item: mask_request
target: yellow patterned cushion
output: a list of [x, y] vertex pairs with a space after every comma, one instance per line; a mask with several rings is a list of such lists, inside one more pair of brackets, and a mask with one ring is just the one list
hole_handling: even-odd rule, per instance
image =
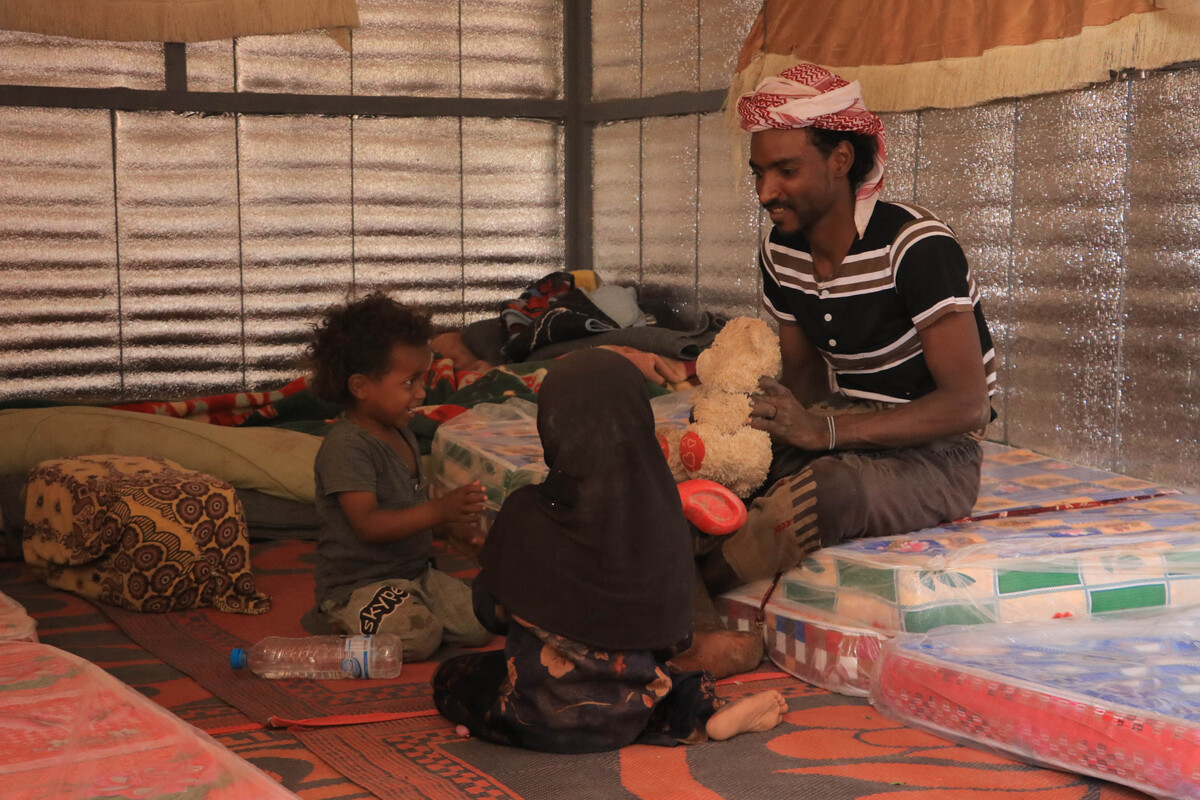
[[256, 614], [270, 610], [270, 598], [258, 591], [250, 566], [248, 538], [241, 505], [231, 484], [160, 458], [98, 455], [42, 461], [31, 470], [25, 485], [24, 559], [48, 585], [136, 611], [157, 612], [212, 606], [221, 611]]

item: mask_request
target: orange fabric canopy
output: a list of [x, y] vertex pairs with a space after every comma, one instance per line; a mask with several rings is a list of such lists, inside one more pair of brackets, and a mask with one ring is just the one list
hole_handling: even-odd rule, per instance
[[760, 79], [804, 61], [827, 67], [849, 80], [859, 79], [869, 108], [890, 111], [971, 105], [1002, 97], [1015, 97], [1074, 88], [1110, 78], [1112, 72], [1128, 68], [1153, 68], [1200, 58], [1200, 3], [1196, 0], [887, 0], [766, 0], [741, 49], [731, 97], [750, 90]]
[[359, 25], [356, 0], [0, 0], [0, 29], [87, 39], [122, 41], [194, 42], [261, 34], [287, 33], [326, 28], [344, 46], [349, 47], [348, 30]]

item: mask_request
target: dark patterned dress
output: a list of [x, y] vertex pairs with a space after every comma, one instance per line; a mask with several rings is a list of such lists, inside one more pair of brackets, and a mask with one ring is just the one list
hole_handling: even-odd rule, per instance
[[706, 741], [705, 724], [722, 704], [709, 672], [680, 672], [665, 662], [676, 652], [606, 651], [585, 646], [515, 618], [508, 628], [505, 650], [469, 654], [452, 658], [441, 665], [433, 678], [434, 701], [444, 717], [467, 728], [473, 736], [491, 742], [547, 752], [578, 753], [614, 750], [635, 743], [668, 746]]

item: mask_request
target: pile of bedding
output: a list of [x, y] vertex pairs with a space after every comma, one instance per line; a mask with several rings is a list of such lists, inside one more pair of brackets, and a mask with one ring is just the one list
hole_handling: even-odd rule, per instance
[[726, 617], [746, 623], [761, 619], [769, 655], [783, 669], [811, 683], [844, 694], [866, 696], [880, 644], [899, 634], [925, 632], [946, 625], [975, 625], [993, 622], [1025, 622], [1078, 617], [1132, 608], [1177, 606], [1200, 602], [1200, 497], [1184, 497], [1136, 502], [1126, 506], [958, 524], [902, 536], [862, 540], [821, 550], [799, 567], [784, 574], [777, 584], [754, 584], [723, 596], [718, 604]]
[[[105, 454], [164, 458], [232, 483], [242, 501], [252, 537], [316, 536], [312, 463], [321, 438], [340, 410], [316, 398], [309, 389], [307, 377], [301, 376], [275, 389], [262, 392], [235, 392], [176, 400], [85, 406], [26, 400], [0, 403], [0, 528], [5, 536], [0, 554], [19, 555], [23, 509], [18, 495], [30, 469], [45, 459]], [[494, 365], [455, 350], [450, 357], [437, 352], [426, 377], [427, 400], [411, 423], [424, 456], [429, 456], [439, 426], [471, 409], [519, 400], [535, 403], [539, 386], [554, 357]], [[655, 397], [686, 387], [688, 370], [675, 357], [693, 358], [710, 342], [724, 320], [707, 315], [694, 331], [681, 331], [643, 324], [637, 337], [580, 336], [547, 349], [566, 351], [591, 346], [603, 346], [616, 350], [640, 367]], [[637, 341], [645, 350], [618, 342]], [[673, 383], [667, 376], [686, 379]]]
[[988, 442], [980, 497], [971, 517], [950, 524], [896, 537], [863, 539], [823, 549], [776, 581], [739, 588], [717, 600], [724, 618], [742, 626], [761, 625], [769, 657], [781, 668], [815, 685], [849, 695], [866, 696], [881, 644], [900, 634], [927, 631], [942, 625], [1033, 621], [1082, 616], [1119, 609], [1187, 604], [1200, 600], [1200, 497], [1183, 495], [1170, 488]]
[[779, 579], [744, 586], [719, 598], [718, 606], [732, 628], [762, 631], [768, 655], [780, 668], [817, 686], [850, 695], [867, 696], [882, 712], [916, 728], [1030, 762], [1108, 779], [1165, 798], [1200, 797], [1200, 646], [1200, 497], [992, 445], [986, 450], [984, 490], [972, 518], [902, 536], [862, 540], [824, 549]]

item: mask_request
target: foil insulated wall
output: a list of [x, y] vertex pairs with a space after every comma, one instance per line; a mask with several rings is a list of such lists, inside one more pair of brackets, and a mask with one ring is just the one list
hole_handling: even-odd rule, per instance
[[698, 0], [699, 90], [727, 90], [731, 76], [735, 73], [738, 59], [746, 34], [762, 5], [762, 0]]
[[284, 35], [243, 37], [233, 42], [203, 42], [188, 45], [189, 88], [196, 91], [231, 91], [236, 73], [236, 91], [308, 94], [496, 98], [558, 98], [562, 96], [562, 0], [474, 0], [468, 3], [449, 3], [442, 0], [359, 0], [360, 27], [351, 31], [352, 51], [347, 52], [325, 33], [316, 31]]
[[731, 153], [729, 129], [722, 113], [700, 116], [698, 203], [703, 212], [698, 215], [697, 262], [698, 311], [717, 309], [728, 315], [757, 316], [759, 307], [758, 296], [761, 290], [756, 248], [746, 246], [746, 242], [754, 243], [765, 217], [753, 194], [753, 182], [746, 167], [749, 158], [748, 137], [740, 136], [738, 142], [741, 146]]
[[1050, 454], [1071, 453], [1090, 463], [1116, 464], [1117, 417], [1120, 384], [1121, 296], [1123, 291], [1127, 162], [1128, 83], [1113, 83], [1091, 90], [1051, 95], [1022, 102], [1019, 107], [1014, 194], [1012, 324], [1008, 361], [1009, 437]]
[[354, 203], [354, 282], [360, 289], [377, 289], [404, 296], [412, 303], [431, 310], [436, 325], [461, 326], [464, 286], [462, 227], [462, 154], [460, 146], [460, 121], [456, 118], [419, 119], [361, 118], [353, 121], [354, 155], [353, 183]]
[[677, 92], [725, 90], [734, 71], [743, 40], [762, 5], [761, 0], [691, 0], [687, 2], [643, 2], [639, 0], [592, 0], [593, 100], [608, 100], [654, 96]]
[[641, 281], [641, 186], [641, 120], [606, 124], [598, 127], [593, 132], [593, 259], [595, 267], [605, 281], [624, 285], [639, 285]]
[[1200, 487], [1195, 465], [1200, 462], [1200, 402], [1196, 401], [1200, 377], [1200, 344], [1195, 333], [1200, 330], [1200, 72], [1188, 70], [1151, 76], [1130, 83], [1125, 266], [1121, 299], [1122, 346], [1118, 371], [1120, 404], [1115, 422], [1119, 431], [1120, 468], [1134, 475], [1150, 475], [1175, 486]]
[[517, 296], [526, 285], [547, 273], [564, 267], [563, 147], [561, 126], [514, 120], [477, 120], [463, 122], [462, 169], [463, 310], [466, 321], [497, 315], [500, 301]]
[[458, 5], [440, 0], [408, 0], [400, 4], [393, 0], [359, 0], [358, 5], [362, 26], [353, 31], [354, 93], [363, 95], [458, 96], [460, 92]]
[[885, 199], [898, 202], [914, 202], [916, 192], [917, 158], [917, 146], [920, 127], [920, 114], [913, 113], [892, 113], [880, 115], [886, 129], [886, 170], [882, 192]]
[[0, 393], [5, 397], [123, 397], [123, 365], [111, 128], [109, 111], [0, 108], [0, 291]]
[[607, 100], [640, 97], [642, 93], [642, 37], [641, 0], [592, 0], [592, 95], [594, 100]]
[[653, 96], [682, 91], [696, 91], [699, 87], [699, 29], [698, 8], [695, 3], [642, 3], [641, 83], [643, 96]]
[[562, 96], [562, 37], [563, 29], [562, 0], [470, 0], [461, 3], [461, 35], [462, 97], [514, 97], [553, 98]]
[[[327, 305], [379, 287], [432, 311], [435, 323], [450, 328], [490, 314], [529, 282], [564, 263], [563, 128], [558, 123], [524, 119], [365, 117], [58, 110], [0, 106], [0, 374], [0, 400], [35, 398], [95, 402], [185, 397], [275, 386], [300, 374], [310, 325]], [[322, 32], [187, 45], [187, 91], [550, 99], [562, 97], [562, 0], [490, 0], [468, 4], [363, 0], [351, 55]], [[166, 62], [162, 45], [98, 43], [0, 32], [0, 84], [163, 90]]]
[[0, 301], [5, 309], [0, 347], [1, 396], [87, 400], [172, 399], [277, 385], [298, 376], [310, 325], [332, 304], [379, 287], [434, 312], [434, 322], [449, 329], [491, 314], [526, 284], [564, 263], [562, 132], [559, 125], [535, 121], [216, 115], [0, 108], [0, 209]]
[[[1009, 329], [1006, 323], [1009, 275], [1012, 255], [1014, 104], [999, 104], [951, 111], [929, 111], [921, 114], [915, 161], [915, 192], [911, 201], [936, 213], [953, 228], [968, 256], [996, 348], [999, 390], [993, 398], [993, 408], [1001, 415], [996, 427], [989, 430], [992, 438], [1001, 438], [1008, 417], [1005, 399], [1011, 386], [1008, 380]], [[894, 198], [885, 182], [885, 199]]]
[[350, 93], [352, 56], [323, 31], [312, 31], [285, 35], [241, 37], [234, 42], [236, 90], [246, 92], [282, 92], [286, 93], [342, 95]]
[[83, 87], [90, 88], [117, 87], [161, 91], [165, 86], [162, 45], [148, 42], [107, 42], [48, 36], [0, 30], [0, 84], [35, 86]]
[[242, 274], [239, 257], [236, 134], [232, 117], [183, 117], [168, 113], [117, 114], [115, 181], [122, 361], [127, 395], [185, 397], [228, 391], [227, 387], [243, 385]]
[[644, 308], [689, 322], [696, 314], [713, 309], [725, 314], [757, 315], [759, 288], [755, 244], [762, 218], [745, 165], [748, 151], [736, 156], [730, 152], [731, 135], [721, 114], [611, 123], [597, 127], [594, 133], [593, 213], [594, 266], [602, 279], [610, 283], [641, 286], [639, 297]]
[[311, 325], [328, 306], [343, 300], [353, 284], [351, 178], [351, 120], [339, 117], [243, 116], [238, 123], [244, 314], [247, 377], [250, 385], [278, 384], [297, 377], [296, 357]]
[[[604, 280], [616, 283], [639, 283], [641, 304], [667, 322], [676, 317], [686, 325], [706, 310], [755, 314], [759, 304], [754, 249], [762, 219], [745, 171], [748, 152], [735, 153], [730, 150], [743, 136], [728, 129], [721, 113], [605, 123], [595, 129], [593, 145], [593, 265]], [[592, 0], [593, 100], [617, 100], [695, 91], [725, 90], [744, 37], [762, 4], [756, 0], [698, 0], [682, 3], [643, 3], [636, 0]]]
[[694, 116], [645, 119], [642, 124], [642, 284], [639, 298], [644, 306], [662, 314], [660, 309], [669, 308], [684, 318], [696, 312], [697, 274], [696, 270], [698, 205], [698, 119]]

